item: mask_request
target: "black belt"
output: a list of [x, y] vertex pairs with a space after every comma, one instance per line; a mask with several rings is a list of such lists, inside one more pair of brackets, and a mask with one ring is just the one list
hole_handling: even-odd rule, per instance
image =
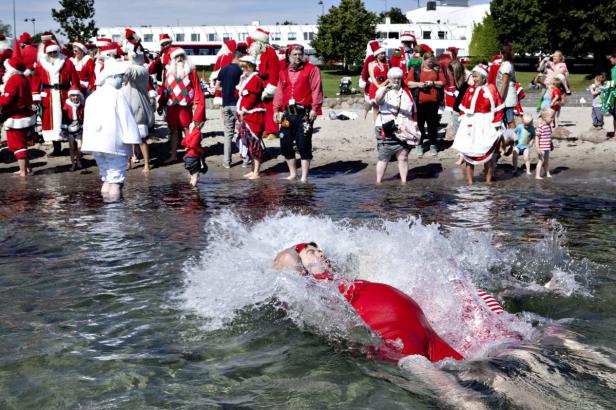
[[376, 77], [376, 80], [380, 82], [384, 82], [385, 80], [385, 78], [383, 77]]
[[311, 108], [310, 106], [292, 105], [288, 105], [286, 108], [285, 112], [289, 114], [290, 115], [303, 115], [307, 113], [308, 112], [310, 112]]
[[42, 84], [42, 88], [47, 89], [62, 90], [66, 90], [70, 89], [70, 84]]

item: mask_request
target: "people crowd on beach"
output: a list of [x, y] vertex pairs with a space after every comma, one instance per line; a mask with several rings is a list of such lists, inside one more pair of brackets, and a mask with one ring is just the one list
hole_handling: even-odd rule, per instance
[[[213, 96], [215, 107], [220, 107], [224, 126], [224, 151], [222, 167], [229, 168], [232, 162], [232, 141], [235, 136], [243, 167], [251, 169], [244, 177], [257, 180], [267, 155], [263, 140], [279, 138], [281, 150], [289, 170], [288, 180], [297, 180], [296, 155], [300, 157], [300, 181], [308, 181], [312, 153], [312, 137], [315, 119], [322, 114], [323, 92], [319, 68], [308, 61], [300, 44], [291, 44], [280, 54], [269, 42], [269, 32], [258, 27], [242, 47], [233, 40], [225, 40], [208, 83], [201, 79], [185, 50], [175, 45], [167, 33], [159, 35], [160, 52], [153, 54], [144, 48], [136, 31], [126, 28], [122, 45], [104, 37], [90, 43], [74, 39], [68, 47], [60, 43], [53, 33], [43, 33], [40, 44], [33, 44], [30, 34], [24, 32], [12, 45], [0, 36], [1, 83], [0, 114], [6, 132], [8, 148], [19, 162], [19, 175], [26, 176], [32, 172], [28, 159], [28, 146], [43, 141], [54, 146], [50, 156], [61, 156], [62, 142], [68, 141], [72, 170], [80, 170], [82, 153], [92, 153], [100, 171], [103, 194], [118, 195], [125, 180], [127, 169], [143, 159], [143, 173], [150, 171], [150, 157], [147, 141], [154, 131], [156, 113], [166, 120], [169, 132], [168, 164], [178, 161], [178, 148], [185, 147], [184, 164], [193, 186], [197, 185], [200, 174], [206, 172], [201, 130], [206, 120], [206, 96]], [[486, 183], [492, 183], [497, 161], [512, 157], [513, 172], [518, 173], [518, 157], [523, 156], [526, 173], [530, 174], [531, 146], [537, 157], [536, 178], [551, 177], [549, 163], [554, 128], [558, 128], [561, 109], [570, 93], [569, 74], [563, 54], [558, 51], [540, 61], [538, 74], [531, 86], [544, 88], [537, 106], [537, 118], [522, 109], [524, 90], [516, 78], [512, 45], [505, 43], [487, 65], [479, 64], [469, 70], [453, 46], [438, 56], [427, 44], [419, 44], [411, 33], [403, 33], [400, 38], [402, 46], [388, 56], [377, 40], [369, 42], [359, 85], [365, 94], [366, 112], [372, 111], [377, 142], [376, 182], [381, 184], [389, 161], [396, 158], [402, 184], [406, 182], [410, 152], [414, 148], [418, 159], [425, 155], [438, 156], [437, 141], [439, 125], [445, 111], [450, 113], [448, 130], [469, 184], [475, 182], [474, 167], [483, 164]], [[597, 76], [590, 88], [593, 98], [593, 127], [603, 128], [603, 113], [614, 113], [616, 70], [612, 70], [612, 81], [607, 82], [605, 76]], [[616, 54], [609, 58], [616, 69]]]

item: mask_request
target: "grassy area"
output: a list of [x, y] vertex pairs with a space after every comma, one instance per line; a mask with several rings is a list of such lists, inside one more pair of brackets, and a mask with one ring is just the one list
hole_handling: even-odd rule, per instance
[[[593, 79], [590, 79], [588, 74], [570, 74], [569, 78], [569, 82], [571, 91], [576, 92], [584, 92], [591, 83]], [[526, 92], [537, 92], [539, 91], [528, 90], [528, 85], [535, 77], [537, 73], [535, 72], [516, 72], [516, 76], [518, 81], [525, 88]]]
[[[331, 98], [337, 97], [336, 93], [339, 92], [340, 79], [345, 76], [350, 76], [353, 80], [352, 87], [358, 88], [358, 83], [359, 73], [350, 74], [343, 74], [340, 69], [330, 68], [323, 68], [321, 72], [324, 91], [325, 96]], [[570, 74], [569, 80], [570, 82], [570, 86], [573, 92], [584, 92], [593, 80], [588, 78], [588, 74]], [[535, 76], [537, 72], [516, 72], [517, 80], [527, 89], [528, 85]], [[539, 92], [531, 90], [526, 92]]]

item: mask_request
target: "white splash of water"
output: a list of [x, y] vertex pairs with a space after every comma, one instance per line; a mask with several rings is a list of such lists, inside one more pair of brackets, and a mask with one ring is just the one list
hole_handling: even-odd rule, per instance
[[364, 340], [367, 332], [355, 332], [361, 327], [361, 321], [335, 289], [326, 283], [315, 283], [295, 274], [275, 272], [272, 268], [272, 261], [277, 252], [299, 242], [316, 241], [334, 263], [336, 271], [349, 278], [359, 278], [388, 284], [398, 288], [413, 298], [422, 308], [431, 325], [446, 341], [467, 358], [483, 357], [496, 346], [506, 342], [532, 339], [534, 331], [529, 321], [508, 313], [497, 315], [490, 311], [477, 294], [471, 273], [461, 267], [472, 267], [472, 276], [481, 277], [482, 286], [488, 291], [493, 290], [502, 278], [492, 279], [488, 267], [504, 258], [491, 242], [490, 236], [476, 232], [453, 231], [447, 238], [436, 224], [423, 225], [419, 219], [388, 221], [379, 220], [357, 224], [350, 221], [334, 221], [329, 218], [278, 213], [250, 225], [228, 211], [212, 218], [205, 229], [209, 244], [199, 261], [185, 267], [186, 285], [182, 296], [184, 307], [208, 319], [208, 330], [226, 326], [240, 310], [275, 301], [287, 310], [289, 317], [300, 326], [308, 326], [326, 337]]

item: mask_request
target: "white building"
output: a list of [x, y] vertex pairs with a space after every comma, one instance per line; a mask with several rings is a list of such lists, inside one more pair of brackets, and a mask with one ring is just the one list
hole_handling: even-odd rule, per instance
[[[131, 27], [141, 38], [145, 48], [154, 51], [159, 51], [158, 37], [163, 33], [169, 34], [175, 45], [183, 47], [196, 65], [210, 65], [215, 63], [216, 55], [224, 40], [232, 39], [243, 45], [246, 39], [259, 26], [270, 32], [270, 43], [284, 49], [288, 44], [297, 43], [303, 45], [308, 55], [313, 55], [314, 51], [310, 45], [317, 32], [317, 25], [260, 25], [257, 21], [250, 25], [233, 26], [141, 27]], [[377, 24], [379, 41], [388, 49], [400, 47], [400, 35], [404, 33], [414, 34], [419, 42], [427, 44], [439, 54], [451, 46], [459, 47], [459, 56], [466, 56], [474, 23], [481, 21], [489, 9], [489, 4], [468, 7], [468, 1], [451, 1], [431, 2], [436, 10], [421, 8], [410, 11], [406, 14], [411, 24]], [[99, 29], [99, 37], [106, 37], [122, 43], [125, 27], [108, 27]]]

